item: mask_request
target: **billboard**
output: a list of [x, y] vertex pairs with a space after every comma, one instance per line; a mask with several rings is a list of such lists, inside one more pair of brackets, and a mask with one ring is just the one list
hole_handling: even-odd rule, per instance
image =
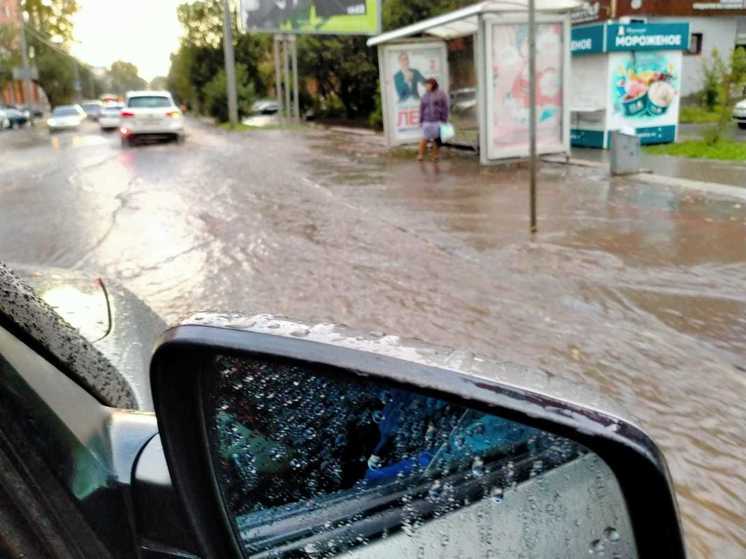
[[[529, 110], [528, 27], [526, 23], [500, 23], [488, 24], [487, 51], [488, 55], [487, 82], [490, 86], [487, 92], [487, 156], [490, 160], [517, 157], [526, 157], [529, 152]], [[563, 131], [564, 111], [563, 94], [565, 47], [563, 22], [544, 22], [537, 24], [536, 45], [537, 140], [538, 153], [557, 153], [566, 151]]]
[[342, 34], [375, 35], [381, 32], [381, 0], [240, 0], [240, 21], [244, 30], [258, 32], [308, 34]]
[[422, 136], [419, 119], [420, 100], [425, 91], [424, 81], [429, 78], [436, 78], [442, 91], [449, 92], [447, 52], [445, 43], [437, 41], [415, 43], [406, 43], [382, 47], [379, 53], [383, 81], [382, 88], [385, 130], [389, 146], [418, 142]]

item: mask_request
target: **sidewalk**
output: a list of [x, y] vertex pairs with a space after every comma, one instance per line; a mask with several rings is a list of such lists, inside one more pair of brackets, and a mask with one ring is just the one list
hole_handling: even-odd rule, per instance
[[[641, 167], [657, 175], [672, 177], [694, 181], [700, 181], [746, 188], [746, 162], [730, 162], [711, 160], [652, 155], [647, 154], [643, 151], [641, 155]], [[571, 156], [576, 159], [608, 163], [609, 159], [609, 150], [578, 148], [572, 148]]]

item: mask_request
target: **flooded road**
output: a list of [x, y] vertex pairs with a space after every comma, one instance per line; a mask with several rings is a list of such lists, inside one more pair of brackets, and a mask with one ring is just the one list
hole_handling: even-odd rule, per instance
[[287, 132], [272, 130], [233, 135], [194, 123], [186, 145], [165, 144], [120, 151], [117, 139], [90, 129], [53, 138], [33, 131], [0, 135], [4, 166], [0, 188], [0, 260], [92, 270], [121, 281], [170, 321], [197, 310], [282, 313], [306, 321], [329, 320], [364, 329], [389, 332], [543, 368], [600, 390], [632, 411], [663, 448], [675, 481], [689, 547], [692, 557], [743, 558], [746, 547], [746, 203], [607, 177], [594, 168], [546, 166], [540, 176], [539, 236], [529, 239], [525, 168], [478, 169], [473, 161], [453, 156], [438, 164], [418, 164], [403, 155], [384, 156], [378, 137], [317, 130]]

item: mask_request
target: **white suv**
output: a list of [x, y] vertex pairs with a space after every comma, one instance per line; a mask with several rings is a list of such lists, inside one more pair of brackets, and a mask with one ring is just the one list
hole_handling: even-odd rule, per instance
[[142, 136], [174, 138], [179, 141], [183, 141], [185, 133], [182, 113], [175, 104], [170, 93], [166, 91], [137, 91], [127, 93], [126, 105], [120, 112], [121, 120], [120, 131], [123, 148], [129, 147], [133, 140]]
[[733, 113], [733, 119], [741, 129], [746, 129], [746, 98], [736, 104]]

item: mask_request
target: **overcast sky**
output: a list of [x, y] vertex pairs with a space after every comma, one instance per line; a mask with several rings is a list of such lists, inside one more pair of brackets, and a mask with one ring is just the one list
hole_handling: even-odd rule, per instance
[[181, 30], [176, 15], [176, 7], [185, 0], [78, 0], [79, 10], [74, 19], [75, 25], [74, 32], [77, 43], [72, 46], [73, 54], [88, 64], [95, 66], [110, 66], [115, 60], [122, 60], [133, 63], [138, 67], [141, 77], [150, 80], [155, 76], [168, 74], [170, 62], [170, 54], [177, 49]]

